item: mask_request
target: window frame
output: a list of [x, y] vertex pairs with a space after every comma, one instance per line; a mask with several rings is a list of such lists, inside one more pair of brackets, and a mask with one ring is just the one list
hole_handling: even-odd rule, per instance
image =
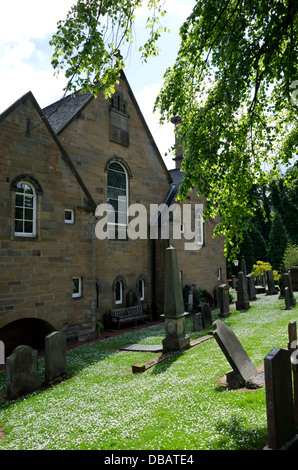
[[[65, 224], [74, 224], [74, 220], [75, 216], [74, 211], [73, 209], [65, 209], [64, 212], [64, 220]], [[71, 214], [71, 218], [70, 220], [66, 219], [66, 212], [70, 212]]]
[[[115, 283], [115, 304], [117, 305], [121, 305], [123, 302], [123, 283], [122, 281], [118, 279]], [[120, 293], [120, 297], [117, 301], [117, 284], [119, 283], [120, 288], [119, 291]]]
[[[77, 276], [72, 278], [72, 298], [81, 298], [82, 296], [82, 277]], [[77, 292], [74, 292], [74, 281], [77, 280], [78, 280], [78, 287]]]
[[195, 232], [196, 242], [200, 247], [204, 246], [204, 228], [203, 217], [200, 211], [197, 211], [196, 215]]
[[[109, 200], [113, 200], [117, 201], [117, 208], [119, 208], [118, 204], [119, 202], [119, 195], [117, 199], [116, 199], [112, 197], [109, 197], [109, 188], [113, 190], [113, 189], [116, 190], [123, 189], [118, 187], [109, 185], [109, 171], [113, 171], [117, 172], [117, 170], [109, 167], [113, 164], [119, 165], [118, 166], [124, 171], [118, 173], [124, 173], [125, 177], [125, 216], [125, 224], [121, 223], [120, 224], [118, 220], [116, 223], [116, 217], [114, 221], [108, 220], [108, 224], [117, 227], [127, 227], [128, 225], [128, 215], [129, 199], [128, 195], [129, 191], [129, 185], [128, 174], [126, 169], [124, 165], [120, 162], [116, 160], [111, 160], [107, 166], [107, 202], [109, 205]], [[114, 214], [116, 215], [116, 211], [119, 214], [119, 210], [117, 211], [114, 210]]]
[[[19, 237], [34, 238], [37, 236], [37, 193], [35, 188], [33, 184], [25, 179], [22, 179], [17, 182], [15, 186], [14, 203], [14, 223], [13, 232], [15, 237]], [[26, 196], [31, 198], [33, 202], [32, 201], [32, 221], [28, 219], [27, 221], [32, 223], [32, 231], [28, 232], [24, 232], [24, 225], [26, 221], [23, 213], [23, 219], [16, 219], [16, 210], [17, 208], [21, 209], [22, 207], [24, 214], [26, 209], [25, 205], [25, 198]], [[18, 186], [23, 184], [28, 186], [32, 190], [32, 194], [26, 194], [25, 191], [20, 192]], [[23, 225], [23, 231], [21, 232], [16, 230], [16, 221], [22, 221]], [[18, 195], [23, 197], [23, 206], [17, 206], [17, 197]], [[27, 209], [31, 209], [31, 208], [27, 208]]]

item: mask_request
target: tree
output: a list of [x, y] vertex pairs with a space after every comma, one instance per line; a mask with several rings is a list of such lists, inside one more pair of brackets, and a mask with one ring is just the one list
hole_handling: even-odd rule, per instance
[[274, 270], [279, 270], [283, 259], [284, 253], [289, 242], [289, 238], [285, 227], [283, 223], [282, 218], [278, 212], [276, 211], [273, 216], [273, 219], [269, 239], [268, 256], [270, 262]]
[[[164, 73], [164, 85], [156, 101], [155, 108], [160, 110], [162, 123], [176, 115], [180, 116], [179, 137], [183, 142], [184, 154], [183, 167], [184, 175], [178, 198], [184, 200], [191, 189], [197, 186], [199, 194], [203, 194], [206, 202], [205, 217], [220, 215], [220, 220], [213, 234], [224, 234], [230, 257], [234, 258], [255, 210], [255, 204], [250, 203], [249, 193], [254, 184], [267, 182], [267, 175], [263, 165], [270, 165], [273, 172], [279, 162], [287, 164], [297, 149], [297, 120], [296, 89], [298, 77], [298, 1], [291, 0], [197, 0], [191, 14], [180, 28], [181, 44], [175, 64]], [[66, 66], [66, 74], [69, 79], [68, 90], [75, 89], [76, 84], [84, 88], [91, 88], [96, 95], [105, 86], [107, 96], [112, 93], [120, 70], [125, 65], [123, 59], [115, 53], [120, 47], [133, 41], [133, 27], [135, 10], [143, 5], [145, 0], [78, 0], [65, 21], [59, 23], [57, 32], [52, 41], [54, 46], [53, 65], [57, 70]], [[165, 12], [163, 8], [164, 0], [149, 0], [149, 39], [142, 49], [143, 59], [158, 53], [156, 42], [162, 31], [159, 21]]]

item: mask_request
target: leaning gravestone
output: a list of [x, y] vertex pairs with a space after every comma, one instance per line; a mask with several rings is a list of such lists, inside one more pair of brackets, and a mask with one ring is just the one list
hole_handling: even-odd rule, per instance
[[240, 271], [238, 274], [238, 286], [237, 295], [236, 306], [236, 310], [248, 310], [250, 307], [248, 296], [246, 280], [243, 272]]
[[267, 355], [264, 360], [266, 400], [268, 437], [268, 445], [264, 448], [273, 450], [282, 449], [286, 450], [297, 445], [298, 436], [295, 432], [294, 417], [291, 365], [289, 353], [287, 350], [273, 348]]
[[233, 370], [239, 381], [243, 385], [247, 385], [248, 380], [257, 375], [258, 371], [252, 363], [237, 337], [231, 328], [226, 325], [220, 320], [216, 320], [213, 324], [214, 330], [213, 335], [222, 350]]
[[229, 285], [227, 284], [222, 284], [218, 286], [218, 294], [220, 310], [219, 316], [222, 317], [226, 317], [230, 315], [229, 296]]
[[61, 332], [55, 331], [46, 336], [45, 341], [45, 381], [47, 384], [52, 382], [66, 374], [66, 338], [65, 334]]
[[7, 390], [8, 398], [12, 400], [24, 395], [31, 393], [39, 388], [40, 384], [39, 380], [38, 365], [38, 352], [27, 345], [21, 345], [16, 347], [12, 353], [7, 359], [6, 363], [7, 381]]
[[268, 289], [266, 293], [268, 295], [274, 295], [278, 293], [278, 290], [275, 288], [275, 284], [273, 272], [272, 270], [267, 270], [266, 273], [267, 277], [267, 281]]
[[166, 336], [163, 340], [163, 353], [172, 351], [188, 349], [190, 346], [190, 338], [186, 335], [185, 324], [185, 318], [186, 314], [184, 310], [184, 304], [181, 285], [176, 249], [171, 246], [165, 250], [165, 267], [164, 302], [164, 310], [165, 330]]

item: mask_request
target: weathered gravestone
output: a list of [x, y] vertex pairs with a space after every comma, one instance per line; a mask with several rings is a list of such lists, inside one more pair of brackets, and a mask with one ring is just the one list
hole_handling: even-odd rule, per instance
[[268, 444], [265, 449], [270, 450], [285, 449], [283, 450], [294, 448], [298, 443], [298, 437], [295, 432], [294, 417], [294, 410], [292, 384], [291, 364], [289, 351], [277, 348], [273, 348], [267, 355], [264, 360], [266, 400], [268, 438]]
[[241, 272], [245, 273], [244, 274], [245, 277], [247, 275], [246, 264], [245, 257], [243, 256], [242, 255], [241, 262]]
[[293, 291], [291, 279], [291, 277], [289, 273], [285, 273], [284, 276], [284, 283], [285, 287], [284, 289], [288, 288], [290, 300], [290, 305], [294, 306], [295, 304], [296, 306], [296, 300], [294, 296]]
[[40, 384], [39, 380], [38, 365], [38, 352], [27, 345], [21, 345], [16, 347], [10, 356], [6, 359], [7, 385], [7, 394], [9, 399], [12, 400], [24, 395], [31, 393], [39, 388]]
[[235, 291], [237, 287], [237, 280], [235, 275], [232, 275], [231, 277], [231, 281], [232, 287]]
[[266, 293], [268, 295], [274, 295], [278, 293], [278, 290], [275, 288], [275, 284], [273, 272], [272, 270], [267, 270], [266, 273], [267, 277], [267, 281], [268, 289]]
[[210, 304], [206, 302], [202, 302], [199, 304], [199, 308], [202, 313], [203, 323], [203, 327], [204, 329], [212, 325], [212, 316], [210, 306]]
[[233, 330], [220, 320], [216, 320], [213, 324], [214, 328], [213, 335], [227, 359], [232, 368], [235, 375], [241, 384], [246, 386], [253, 382], [251, 379], [259, 374], [256, 368], [252, 363]]
[[248, 296], [246, 279], [243, 272], [240, 271], [238, 274], [238, 286], [237, 295], [236, 306], [236, 310], [248, 310], [250, 307]]
[[218, 294], [220, 310], [219, 316], [222, 317], [226, 317], [230, 315], [229, 294], [229, 285], [227, 284], [222, 284], [218, 286]]
[[298, 350], [296, 350], [292, 352], [291, 357], [291, 362], [293, 374], [293, 378], [294, 398], [294, 423], [296, 434], [298, 430]]
[[163, 352], [188, 349], [190, 346], [190, 338], [186, 335], [185, 326], [185, 318], [186, 314], [184, 310], [184, 304], [180, 279], [176, 250], [171, 246], [165, 250], [165, 279], [164, 302], [164, 310], [165, 330], [166, 336], [163, 340]]
[[291, 305], [291, 301], [290, 292], [288, 287], [285, 287], [284, 291], [285, 299], [285, 306], [284, 310], [290, 310], [292, 309]]
[[202, 312], [196, 312], [193, 316], [193, 330], [196, 331], [201, 331], [203, 328], [203, 317]]
[[65, 376], [66, 372], [66, 338], [65, 334], [61, 332], [55, 331], [46, 336], [45, 341], [45, 382], [50, 383], [61, 377]]
[[289, 337], [288, 346], [288, 350], [291, 352], [297, 349], [297, 330], [296, 321], [294, 320], [288, 324], [288, 339]]
[[281, 273], [279, 285], [280, 289], [279, 299], [284, 299], [285, 297], [285, 291], [284, 293], [285, 285], [285, 276], [286, 270], [283, 264], [281, 267]]
[[249, 301], [252, 301], [257, 300], [256, 294], [255, 283], [254, 275], [252, 274], [250, 274], [246, 276], [247, 281], [247, 285], [248, 295]]

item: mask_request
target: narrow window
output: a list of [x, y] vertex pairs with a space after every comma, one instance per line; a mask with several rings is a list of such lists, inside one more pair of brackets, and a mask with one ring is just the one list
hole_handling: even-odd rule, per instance
[[36, 236], [36, 194], [34, 189], [32, 185], [24, 181], [22, 181], [17, 184], [17, 188], [15, 196], [15, 236], [21, 236], [32, 237]]
[[203, 223], [202, 216], [200, 212], [199, 211], [196, 215], [196, 229], [195, 227], [196, 233], [196, 240], [198, 245], [202, 246], [204, 242], [203, 231]]
[[145, 298], [145, 284], [143, 279], [140, 279], [138, 282], [138, 287], [140, 298], [140, 300], [144, 300]]
[[[120, 226], [126, 226], [128, 221], [127, 222], [128, 206], [127, 175], [125, 170], [123, 166], [117, 162], [113, 162], [108, 165], [107, 182], [107, 202], [113, 207], [114, 211], [115, 219], [114, 224]], [[110, 218], [111, 222], [114, 218]]]
[[65, 209], [65, 223], [70, 224], [74, 224], [74, 210], [70, 209]]
[[76, 277], [72, 279], [73, 286], [72, 289], [72, 296], [73, 298], [77, 298], [82, 296], [82, 278], [80, 277]]
[[117, 281], [115, 287], [115, 302], [116, 304], [120, 304], [122, 303], [123, 295], [123, 286], [121, 281]]

